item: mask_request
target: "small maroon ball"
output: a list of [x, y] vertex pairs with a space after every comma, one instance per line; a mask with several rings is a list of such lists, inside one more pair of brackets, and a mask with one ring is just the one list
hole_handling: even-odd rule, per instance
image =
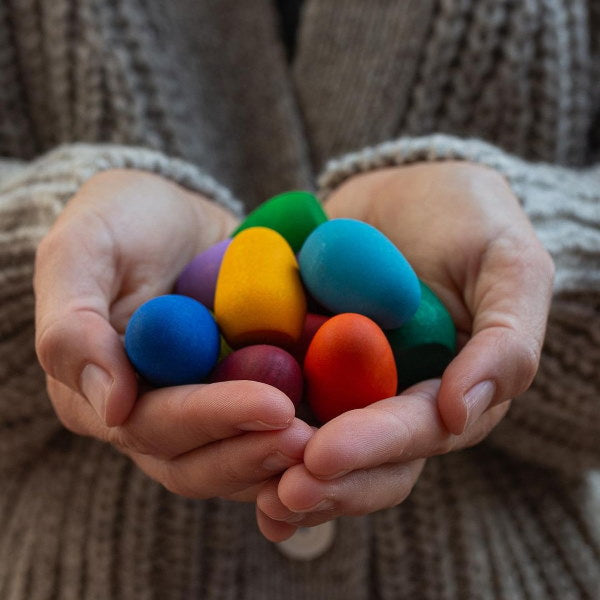
[[271, 385], [286, 394], [296, 406], [301, 402], [303, 387], [303, 378], [300, 366], [293, 356], [281, 348], [275, 346], [262, 344], [244, 347], [232, 353], [219, 363], [212, 372], [209, 381], [214, 382], [237, 380], [251, 380]]

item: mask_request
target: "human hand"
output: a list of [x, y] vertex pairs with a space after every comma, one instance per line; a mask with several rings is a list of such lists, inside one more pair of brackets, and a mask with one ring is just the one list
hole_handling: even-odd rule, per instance
[[508, 411], [509, 400], [528, 388], [537, 370], [549, 307], [553, 276], [553, 263], [539, 242], [527, 218], [503, 177], [488, 168], [468, 163], [448, 162], [385, 169], [350, 179], [331, 195], [325, 207], [331, 217], [358, 218], [377, 227], [399, 247], [421, 278], [440, 297], [452, 315], [458, 331], [460, 352], [439, 380], [423, 382], [395, 397], [343, 414], [320, 428], [307, 444], [303, 464], [288, 469], [279, 480], [267, 483], [257, 497], [257, 520], [264, 535], [273, 540], [285, 539], [299, 526], [314, 525], [343, 514], [359, 515], [399, 504], [410, 492], [427, 457], [473, 445], [483, 439]]
[[121, 336], [132, 313], [144, 301], [170, 291], [179, 272], [195, 254], [222, 239], [235, 227], [235, 218], [219, 206], [156, 175], [137, 171], [113, 170], [93, 176], [72, 199], [37, 251], [34, 285], [36, 293], [36, 350], [47, 375], [48, 391], [55, 410], [65, 426], [78, 434], [93, 436], [109, 442], [130, 456], [146, 473], [175, 492], [199, 498], [217, 496], [252, 500], [256, 493], [253, 488], [286, 467], [299, 462], [311, 429], [294, 418], [294, 405], [279, 390], [254, 382], [234, 382], [160, 389], [140, 395], [135, 374], [125, 354]]

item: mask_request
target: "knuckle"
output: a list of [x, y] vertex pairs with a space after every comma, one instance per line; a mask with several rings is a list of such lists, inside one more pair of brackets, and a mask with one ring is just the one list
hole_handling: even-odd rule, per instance
[[56, 357], [59, 353], [60, 348], [63, 341], [64, 331], [60, 323], [55, 321], [44, 327], [40, 327], [36, 333], [35, 348], [38, 359], [44, 370], [48, 373], [53, 374], [53, 367]]
[[541, 265], [542, 271], [546, 276], [551, 284], [554, 280], [556, 272], [556, 268], [555, 263], [550, 253], [546, 249], [542, 247], [539, 260]]
[[51, 229], [40, 241], [36, 250], [35, 260], [36, 268], [39, 268], [44, 266], [48, 258], [54, 256], [61, 246], [60, 236], [56, 236], [56, 223]]
[[244, 461], [237, 460], [231, 453], [223, 443], [217, 443], [216, 452], [217, 450], [217, 463], [219, 466], [220, 484], [227, 493], [233, 493], [257, 482], [248, 475], [243, 473], [241, 465]]
[[412, 456], [413, 443], [415, 432], [413, 425], [395, 411], [385, 408], [387, 409], [381, 409], [386, 415], [389, 420], [393, 425], [395, 432], [395, 437], [397, 448], [396, 460], [410, 460]]

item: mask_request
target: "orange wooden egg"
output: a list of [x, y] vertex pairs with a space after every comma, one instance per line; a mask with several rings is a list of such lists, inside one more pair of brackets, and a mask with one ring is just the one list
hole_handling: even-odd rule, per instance
[[304, 362], [304, 370], [307, 398], [314, 413], [321, 422], [326, 422], [346, 411], [367, 406], [372, 403], [396, 394], [397, 374], [393, 353], [385, 335], [379, 326], [369, 318], [356, 313], [344, 313], [332, 317], [320, 327], [310, 343]]
[[274, 230], [263, 227], [253, 227], [240, 232], [232, 240], [223, 257], [216, 286], [214, 309], [216, 319], [228, 343], [233, 347], [255, 344], [269, 344], [288, 347], [298, 341], [302, 332], [306, 311], [306, 299], [294, 253], [284, 238]]

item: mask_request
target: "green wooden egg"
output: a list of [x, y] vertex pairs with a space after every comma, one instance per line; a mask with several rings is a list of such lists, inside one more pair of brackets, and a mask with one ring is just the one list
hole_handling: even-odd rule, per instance
[[319, 225], [328, 219], [322, 208], [321, 204], [313, 194], [303, 191], [289, 191], [273, 197], [263, 203], [250, 213], [233, 233], [232, 237], [244, 230], [253, 227], [260, 226], [273, 229], [284, 237], [295, 253], [299, 251], [308, 235]]
[[221, 334], [220, 339], [220, 351], [218, 359], [218, 362], [220, 362], [228, 356], [233, 352], [233, 350], [228, 344], [224, 337]]
[[440, 300], [427, 285], [420, 281], [422, 297], [416, 313], [411, 319], [399, 328], [386, 331], [386, 335], [391, 345], [396, 363], [398, 375], [398, 393], [420, 381], [440, 376], [456, 354], [456, 331], [452, 318], [446, 308]]

